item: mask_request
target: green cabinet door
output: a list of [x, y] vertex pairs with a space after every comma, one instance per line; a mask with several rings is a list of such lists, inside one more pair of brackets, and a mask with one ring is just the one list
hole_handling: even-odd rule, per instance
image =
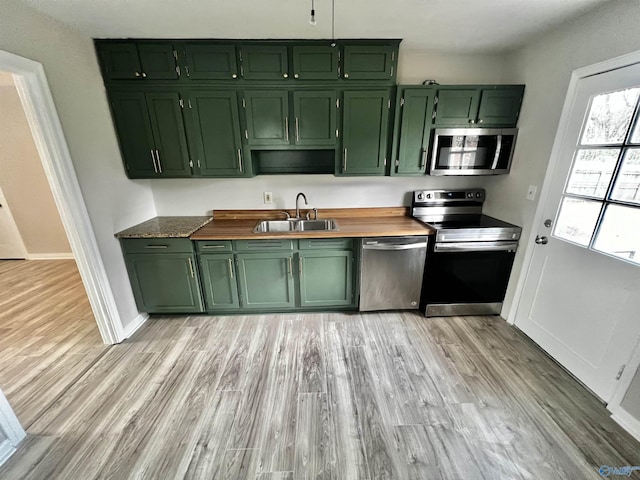
[[288, 92], [275, 90], [250, 90], [245, 92], [244, 97], [247, 131], [247, 143], [252, 146], [290, 145], [289, 130], [289, 113]]
[[477, 122], [479, 126], [496, 127], [505, 127], [516, 126], [519, 114], [524, 91], [524, 86], [516, 86], [492, 89], [481, 89], [480, 103]]
[[242, 45], [240, 54], [243, 78], [247, 80], [282, 80], [288, 78], [288, 58], [286, 46], [266, 45]]
[[399, 104], [396, 113], [396, 122], [394, 136], [394, 154], [395, 164], [391, 171], [392, 175], [400, 175], [425, 174], [432, 119], [434, 93], [434, 89], [413, 89], [409, 88], [400, 90]]
[[138, 50], [143, 76], [149, 80], [173, 80], [179, 77], [177, 65], [177, 54], [171, 43], [157, 43], [138, 43]]
[[239, 299], [235, 274], [235, 268], [233, 260], [233, 254], [204, 254], [200, 256], [200, 269], [202, 277], [203, 292], [207, 311], [230, 310], [239, 308]]
[[293, 75], [295, 79], [304, 80], [333, 80], [338, 79], [339, 47], [327, 45], [318, 45], [314, 46], [292, 46]]
[[200, 285], [195, 270], [193, 255], [188, 253], [159, 253], [157, 254], [127, 254], [125, 258], [128, 272], [137, 306], [140, 311], [151, 313], [178, 313], [203, 312], [203, 306], [200, 291]]
[[238, 66], [236, 58], [236, 51], [234, 45], [211, 44], [198, 42], [188, 42], [184, 44], [185, 67], [185, 73], [188, 78], [192, 80], [232, 80], [238, 78]]
[[353, 291], [353, 255], [352, 251], [313, 250], [311, 251], [299, 251], [298, 256], [299, 282], [300, 288], [300, 307], [343, 306], [349, 306], [354, 304]]
[[337, 93], [333, 90], [326, 91], [293, 91], [294, 115], [294, 136], [296, 145], [317, 146], [332, 146], [336, 144], [337, 112]]
[[157, 164], [155, 160], [155, 147], [152, 128], [148, 112], [145, 94], [141, 92], [130, 92], [112, 91], [109, 96], [112, 114], [126, 171], [129, 178], [150, 178], [158, 175]]
[[479, 101], [479, 90], [475, 89], [453, 89], [449, 90], [439, 90], [436, 111], [435, 126], [464, 126], [475, 125]]
[[160, 176], [173, 177], [184, 177], [191, 176], [191, 169], [189, 163], [189, 157], [183, 119], [180, 104], [180, 97], [178, 93], [146, 93], [147, 105], [149, 112], [155, 145], [155, 159]]
[[267, 252], [265, 253], [255, 253], [237, 254], [239, 287], [242, 297], [242, 307], [248, 309], [276, 309], [291, 308], [295, 307], [295, 301], [292, 252]]
[[343, 78], [350, 80], [390, 80], [394, 78], [395, 68], [395, 47], [383, 45], [345, 45], [344, 50], [343, 70], [342, 74]]
[[345, 91], [343, 106], [343, 124], [342, 149], [340, 163], [337, 172], [344, 175], [384, 175], [387, 145], [389, 106], [389, 90], [368, 90], [366, 91]]
[[189, 97], [193, 119], [191, 128], [193, 140], [196, 145], [199, 173], [203, 176], [242, 176], [246, 170], [242, 157], [239, 114], [238, 109], [237, 96], [235, 91], [191, 91]]
[[113, 80], [134, 79], [142, 79], [142, 69], [136, 44], [131, 42], [114, 42], [112, 43], [101, 43], [96, 46], [98, 53], [104, 76], [109, 79]]

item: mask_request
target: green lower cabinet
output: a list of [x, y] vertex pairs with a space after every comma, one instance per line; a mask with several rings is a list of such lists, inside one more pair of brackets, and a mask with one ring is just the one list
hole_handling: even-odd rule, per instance
[[238, 277], [243, 309], [279, 309], [295, 307], [295, 295], [293, 271], [293, 254], [289, 252], [267, 252], [263, 253], [255, 253], [237, 254]]
[[203, 305], [200, 292], [200, 285], [195, 269], [193, 254], [189, 253], [143, 253], [141, 254], [127, 254], [125, 258], [131, 284], [137, 305], [140, 311], [151, 313], [182, 313], [203, 312]]
[[201, 255], [199, 264], [202, 277], [202, 287], [207, 311], [231, 310], [240, 308], [233, 253], [228, 254], [211, 254]]
[[299, 285], [300, 289], [300, 307], [350, 306], [354, 304], [353, 286], [353, 253], [349, 251], [314, 250], [298, 252]]

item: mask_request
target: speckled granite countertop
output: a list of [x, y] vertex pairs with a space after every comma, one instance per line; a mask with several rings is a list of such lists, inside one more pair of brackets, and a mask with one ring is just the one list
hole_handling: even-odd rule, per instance
[[187, 238], [193, 233], [203, 226], [212, 221], [213, 217], [205, 216], [165, 216], [167, 217], [159, 216], [124, 230], [115, 234], [115, 238]]

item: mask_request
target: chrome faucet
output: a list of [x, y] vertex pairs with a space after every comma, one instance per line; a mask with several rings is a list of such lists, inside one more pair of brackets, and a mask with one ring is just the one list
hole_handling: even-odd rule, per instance
[[300, 209], [298, 203], [300, 197], [302, 197], [304, 199], [305, 205], [308, 205], [307, 199], [304, 193], [301, 192], [297, 194], [296, 199], [296, 219], [300, 219]]

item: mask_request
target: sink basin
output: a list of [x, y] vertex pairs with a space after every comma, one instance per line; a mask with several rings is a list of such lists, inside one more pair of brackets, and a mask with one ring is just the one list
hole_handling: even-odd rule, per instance
[[336, 221], [333, 219], [309, 220], [299, 219], [301, 220], [293, 219], [291, 220], [265, 220], [258, 222], [253, 231], [255, 233], [284, 232], [322, 231], [335, 231], [339, 230]]

